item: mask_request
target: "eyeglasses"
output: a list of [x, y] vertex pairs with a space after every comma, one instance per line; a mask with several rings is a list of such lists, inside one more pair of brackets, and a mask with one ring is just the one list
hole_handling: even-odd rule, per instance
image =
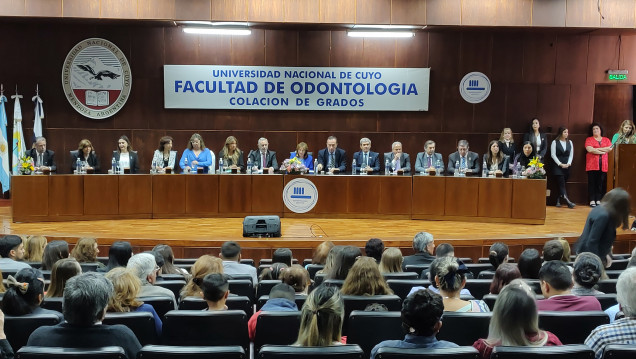
[[161, 268], [159, 266], [155, 266], [154, 271], [154, 272], [158, 272]]

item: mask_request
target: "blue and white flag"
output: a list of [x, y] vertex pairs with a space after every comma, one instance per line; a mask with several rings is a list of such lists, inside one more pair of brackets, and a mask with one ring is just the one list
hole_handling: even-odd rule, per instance
[[23, 131], [22, 124], [22, 114], [21, 110], [20, 99], [24, 96], [18, 95], [16, 91], [16, 95], [12, 95], [11, 98], [14, 99], [14, 110], [13, 119], [14, 123], [13, 140], [12, 168], [13, 175], [19, 175], [20, 157], [24, 156], [26, 148]]
[[36, 95], [31, 99], [35, 104], [34, 116], [33, 135], [32, 143], [35, 143], [36, 138], [43, 136], [42, 119], [44, 118], [43, 106], [43, 102], [39, 94], [39, 86], [36, 91]]
[[9, 163], [8, 148], [7, 125], [7, 117], [5, 107], [5, 102], [7, 102], [7, 98], [3, 95], [0, 95], [0, 130], [1, 134], [0, 141], [0, 180], [2, 187], [3, 193], [10, 189]]

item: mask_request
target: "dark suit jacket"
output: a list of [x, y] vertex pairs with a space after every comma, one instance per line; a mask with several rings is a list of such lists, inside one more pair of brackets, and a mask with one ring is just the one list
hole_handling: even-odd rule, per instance
[[[380, 171], [379, 153], [371, 151], [369, 151], [368, 156], [368, 166], [373, 169], [372, 173], [376, 173]], [[359, 152], [354, 153], [353, 157], [356, 161], [356, 171], [360, 171], [362, 165], [364, 161], [364, 156], [362, 151], [357, 151]]]
[[[135, 174], [139, 172], [139, 163], [138, 156], [136, 151], [131, 151], [129, 152], [130, 164], [130, 172], [131, 174]], [[119, 161], [120, 157], [120, 155], [119, 151], [113, 151], [113, 157], [115, 157], [115, 161]]]
[[[335, 154], [335, 167], [338, 168], [341, 173], [344, 173], [346, 169], [346, 152], [342, 149], [336, 147]], [[327, 148], [319, 150], [318, 157], [318, 163], [322, 165], [324, 170], [326, 171], [329, 160], [329, 153]]]
[[509, 177], [510, 171], [510, 157], [504, 155], [504, 157], [503, 161], [498, 164], [498, 170], [501, 170], [503, 173], [503, 177]]
[[[46, 150], [43, 155], [43, 165], [49, 167], [50, 167], [51, 171], [54, 172], [56, 171], [56, 165], [54, 157], [54, 151], [48, 150]], [[37, 166], [37, 150], [34, 148], [25, 152], [25, 156], [30, 156], [33, 160], [34, 165]]]
[[610, 253], [611, 249], [616, 237], [616, 227], [609, 213], [605, 207], [601, 205], [591, 210], [589, 213], [582, 233], [575, 245], [575, 249], [576, 253], [589, 252], [593, 253], [599, 256], [604, 263], [606, 262], [606, 255]]
[[[479, 170], [480, 172], [479, 155], [476, 153], [469, 150], [466, 156], [467, 158], [467, 168], [472, 170], [472, 175], [480, 175]], [[450, 157], [448, 159], [447, 171], [449, 175], [454, 174], [455, 168], [455, 163], [460, 160], [460, 156], [458, 151], [457, 151], [448, 156]]]
[[[99, 173], [100, 169], [99, 161], [97, 156], [93, 150], [89, 155], [87, 162], [89, 166], [94, 168], [94, 173]], [[79, 151], [77, 150], [73, 150], [75, 151], [70, 151], [71, 157], [71, 172], [76, 169], [77, 165], [77, 160], [79, 156]], [[79, 159], [83, 162], [84, 158], [82, 155]]]
[[[276, 152], [268, 150], [266, 154], [266, 159], [265, 168], [273, 167], [275, 171], [279, 171], [279, 166], [276, 157]], [[247, 158], [251, 158], [254, 167], [254, 165], [261, 169], [262, 156], [259, 150], [251, 150]]]
[[499, 141], [499, 146], [500, 150], [512, 160], [516, 157], [517, 151], [515, 143], [509, 143], [508, 147], [503, 141]]
[[[419, 152], [416, 157], [415, 171], [418, 172], [423, 172], [429, 167], [428, 164], [428, 159], [426, 153], [427, 152]], [[443, 159], [441, 154], [435, 152], [432, 157], [432, 166], [435, 167], [436, 161], [438, 161], [439, 160], [442, 167], [442, 173], [443, 171]]]
[[413, 255], [404, 257], [402, 266], [403, 270], [406, 270], [406, 265], [430, 265], [436, 257], [426, 252], [418, 252]]
[[[400, 158], [400, 169], [407, 173], [411, 171], [410, 158], [408, 153], [403, 152]], [[389, 161], [389, 166], [390, 166], [389, 170], [392, 172], [394, 171], [394, 167], [392, 163], [393, 158], [394, 156], [392, 152], [386, 152], [388, 153], [384, 153], [384, 161], [383, 161], [386, 168], [386, 164], [387, 158]]]
[[544, 157], [545, 158], [547, 151], [548, 146], [546, 134], [544, 133], [540, 133], [541, 144], [540, 148], [537, 148], [535, 142], [533, 134], [529, 133], [525, 133], [523, 139], [523, 143], [527, 141], [528, 141], [532, 142], [535, 149], [535, 153], [539, 156], [540, 156], [543, 162]]

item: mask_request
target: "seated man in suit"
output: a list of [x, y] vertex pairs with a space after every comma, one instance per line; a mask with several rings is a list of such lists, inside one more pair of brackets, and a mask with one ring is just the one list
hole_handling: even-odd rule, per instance
[[384, 153], [384, 158], [385, 168], [388, 160], [389, 163], [389, 172], [398, 172], [409, 173], [411, 169], [410, 160], [409, 154], [402, 152], [402, 143], [397, 141], [392, 144], [392, 152]]
[[258, 140], [258, 150], [251, 150], [247, 158], [252, 160], [252, 164], [256, 169], [256, 171], [260, 171], [263, 173], [273, 173], [279, 168], [276, 157], [276, 152], [268, 150], [268, 140], [263, 137]]
[[54, 151], [48, 150], [46, 148], [46, 139], [43, 137], [37, 137], [35, 143], [35, 148], [26, 151], [25, 155], [30, 156], [33, 160], [34, 165], [34, 169], [36, 172], [49, 171], [56, 172], [56, 166], [54, 156]]
[[469, 175], [473, 174], [478, 175], [480, 170], [479, 158], [478, 154], [469, 150], [469, 145], [468, 141], [464, 140], [460, 140], [458, 143], [458, 150], [450, 155], [449, 154], [447, 170], [448, 174], [453, 174], [455, 170], [456, 163], [460, 164], [459, 165], [459, 169], [465, 169], [465, 173]]
[[338, 147], [337, 138], [334, 136], [329, 136], [327, 140], [327, 147], [319, 151], [318, 156], [318, 165], [316, 171], [321, 171], [325, 169], [323, 168], [328, 168], [329, 172], [332, 173], [344, 172], [346, 169], [346, 152]]
[[353, 154], [353, 158], [356, 162], [356, 170], [359, 170], [360, 172], [375, 173], [379, 172], [380, 168], [379, 157], [379, 153], [371, 151], [371, 140], [365, 137], [360, 140], [360, 146], [361, 150]]
[[413, 255], [404, 257], [402, 265], [403, 270], [406, 270], [406, 265], [429, 265], [437, 258], [433, 255], [435, 248], [434, 238], [433, 235], [427, 232], [419, 232], [414, 237], [412, 246], [416, 253]]
[[[415, 172], [424, 172], [432, 168], [434, 169], [439, 161], [440, 166], [443, 166], [443, 162], [442, 155], [435, 152], [436, 143], [431, 140], [425, 141], [424, 148], [425, 152], [421, 152], [417, 154], [415, 168]], [[443, 175], [443, 168], [442, 173]]]

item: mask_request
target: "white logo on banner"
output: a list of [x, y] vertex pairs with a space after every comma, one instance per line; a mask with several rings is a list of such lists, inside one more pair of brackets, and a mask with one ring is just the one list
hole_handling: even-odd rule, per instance
[[318, 198], [318, 191], [315, 185], [310, 180], [302, 178], [297, 178], [288, 182], [283, 191], [283, 201], [288, 209], [295, 213], [305, 213], [311, 210], [316, 205]]
[[486, 75], [480, 72], [471, 72], [464, 76], [460, 83], [459, 87], [461, 96], [468, 102], [474, 104], [483, 102], [489, 95], [491, 90], [491, 85], [490, 81]]
[[236, 66], [194, 65], [164, 65], [164, 108], [211, 109], [297, 110], [399, 111], [428, 111], [430, 68], [372, 68]]

